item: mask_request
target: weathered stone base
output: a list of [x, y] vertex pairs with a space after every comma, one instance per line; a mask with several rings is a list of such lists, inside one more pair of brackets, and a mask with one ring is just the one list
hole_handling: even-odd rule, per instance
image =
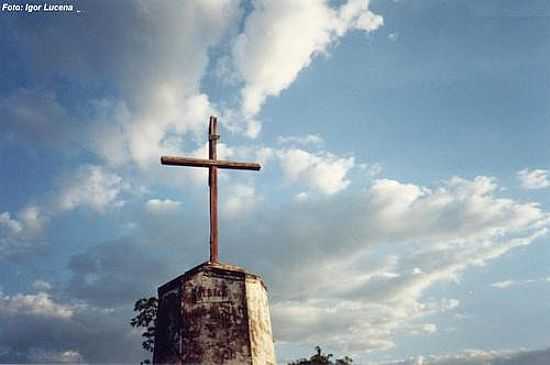
[[266, 289], [261, 278], [238, 267], [225, 264], [206, 262], [190, 270], [184, 274], [158, 288], [159, 308], [153, 363], [216, 365], [239, 365], [243, 364], [258, 365], [276, 365]]

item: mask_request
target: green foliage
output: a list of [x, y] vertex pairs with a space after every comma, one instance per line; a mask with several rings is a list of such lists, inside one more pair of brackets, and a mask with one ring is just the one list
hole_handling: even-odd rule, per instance
[[[144, 341], [142, 342], [142, 346], [146, 351], [153, 352], [154, 347], [155, 329], [158, 307], [158, 300], [155, 296], [148, 298], [142, 298], [137, 301], [134, 306], [134, 310], [138, 314], [130, 320], [130, 326], [138, 328], [145, 328], [145, 330], [142, 334]], [[142, 364], [149, 364], [150, 360], [145, 360]]]
[[316, 346], [315, 349], [316, 353], [308, 359], [300, 359], [289, 363], [288, 365], [351, 365], [353, 361], [350, 357], [346, 356], [343, 358], [332, 361], [333, 354], [323, 354], [320, 346]]

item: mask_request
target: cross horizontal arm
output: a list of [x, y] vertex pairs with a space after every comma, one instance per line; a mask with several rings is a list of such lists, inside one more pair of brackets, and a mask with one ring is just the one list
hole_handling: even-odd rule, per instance
[[261, 165], [257, 163], [241, 162], [222, 160], [218, 160], [200, 159], [183, 157], [169, 156], [161, 156], [161, 163], [164, 165], [182, 166], [203, 167], [216, 167], [225, 169], [229, 169], [252, 170], [258, 171], [261, 169]]

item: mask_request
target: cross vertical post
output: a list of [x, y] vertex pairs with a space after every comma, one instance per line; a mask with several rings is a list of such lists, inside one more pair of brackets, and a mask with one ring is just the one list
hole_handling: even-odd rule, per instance
[[[210, 204], [210, 262], [219, 262], [218, 241], [218, 229], [217, 186], [217, 166], [209, 166], [209, 182]], [[217, 160], [217, 141], [220, 137], [217, 128], [217, 118], [211, 116], [209, 122], [209, 159], [214, 161]]]
[[217, 169], [248, 170], [258, 171], [262, 168], [259, 163], [217, 160], [217, 142], [220, 138], [218, 130], [217, 118], [211, 116], [209, 122], [209, 132], [208, 136], [209, 146], [209, 155], [207, 159], [173, 156], [161, 156], [161, 164], [175, 166], [207, 167], [209, 171], [210, 218], [210, 262], [219, 263], [218, 238], [219, 238], [218, 229], [218, 197], [217, 174]]

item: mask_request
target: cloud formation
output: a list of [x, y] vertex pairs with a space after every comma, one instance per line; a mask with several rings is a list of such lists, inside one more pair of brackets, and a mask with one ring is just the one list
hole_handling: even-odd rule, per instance
[[[427, 336], [437, 334], [438, 328], [430, 316], [460, 309], [460, 302], [455, 297], [425, 298], [423, 293], [437, 283], [454, 282], [469, 266], [483, 265], [516, 247], [529, 244], [545, 233], [549, 216], [537, 205], [498, 197], [498, 186], [493, 178], [481, 177], [470, 180], [456, 177], [430, 188], [387, 179], [376, 179], [366, 191], [318, 196], [278, 208], [284, 210], [260, 210], [248, 220], [224, 229], [223, 256], [230, 263], [236, 257], [243, 266], [261, 273], [270, 289], [270, 301], [275, 335], [279, 343], [322, 344], [359, 357], [366, 352], [394, 348], [396, 335]], [[181, 217], [169, 215], [160, 222], [145, 215], [136, 217], [142, 242], [128, 239], [102, 244], [72, 257], [69, 267], [72, 277], [63, 292], [66, 297], [85, 303], [85, 307], [56, 301], [48, 294], [32, 294], [45, 303], [51, 302], [72, 311], [72, 315], [56, 323], [39, 318], [31, 310], [10, 312], [10, 324], [31, 323], [30, 328], [45, 331], [62, 326], [55, 346], [49, 341], [37, 347], [45, 351], [76, 351], [87, 361], [126, 359], [113, 350], [86, 344], [90, 337], [105, 329], [105, 320], [115, 320], [103, 337], [118, 336], [137, 351], [130, 356], [139, 356], [137, 336], [128, 332], [129, 307], [134, 300], [147, 294], [143, 290], [153, 288], [206, 257], [208, 238], [199, 232], [201, 218], [187, 216], [182, 225]], [[66, 337], [75, 335], [74, 321], [89, 317], [98, 323], [85, 320], [88, 330], [77, 335], [78, 342]], [[16, 332], [19, 341], [27, 340], [28, 352], [38, 346], [31, 334]], [[6, 336], [14, 333], [15, 327], [3, 325]], [[183, 243], [180, 237], [190, 237]]]
[[73, 175], [67, 177], [63, 180], [59, 195], [57, 199], [57, 206], [61, 211], [75, 209], [79, 207], [87, 207], [99, 212], [104, 212], [107, 207], [114, 207], [123, 205], [124, 201], [118, 199], [121, 192], [127, 188], [124, 184], [121, 177], [100, 166], [94, 165], [81, 166]]
[[[145, 356], [137, 348], [139, 334], [129, 330], [127, 323], [128, 311], [107, 311], [86, 305], [66, 303], [45, 293], [38, 293], [20, 293], [12, 296], [0, 295], [0, 321], [1, 325], [0, 338], [1, 347], [0, 362], [5, 363], [86, 362], [137, 362]], [[132, 352], [127, 349], [137, 349]]]
[[327, 51], [328, 47], [349, 31], [355, 29], [371, 32], [379, 28], [383, 23], [383, 18], [368, 9], [369, 1], [350, 0], [336, 8], [331, 7], [328, 1], [319, 0], [297, 1], [272, 1], [260, 0], [254, 2], [254, 9], [245, 21], [244, 30], [237, 38], [232, 50], [234, 67], [244, 83], [241, 93], [243, 115], [248, 119], [253, 119], [259, 112], [267, 97], [278, 95], [292, 84], [300, 72], [311, 63], [314, 57]]
[[348, 172], [354, 165], [354, 157], [340, 157], [327, 152], [312, 153], [298, 148], [290, 148], [286, 149], [278, 150], [276, 154], [284, 177], [288, 182], [293, 183], [301, 184], [315, 191], [327, 194], [333, 194], [343, 190], [351, 183], [347, 176]]
[[469, 350], [460, 353], [437, 355], [420, 356], [401, 361], [388, 363], [389, 362], [380, 363], [377, 365], [484, 365], [488, 364], [495, 365], [540, 365], [547, 364], [550, 360], [550, 350], [546, 349], [545, 350], [499, 351]]
[[[190, 1], [174, 4], [161, 1], [138, 2], [120, 1], [115, 4], [104, 1], [84, 2], [79, 6], [88, 16], [78, 19], [71, 17], [44, 20], [45, 24], [40, 25], [28, 17], [13, 17], [6, 26], [8, 31], [17, 33], [19, 58], [27, 60], [29, 71], [36, 86], [16, 91], [0, 102], [0, 109], [6, 111], [10, 128], [27, 136], [51, 136], [50, 131], [74, 132], [68, 135], [55, 132], [57, 142], [63, 141], [66, 146], [69, 137], [98, 154], [108, 163], [118, 166], [126, 161], [145, 167], [156, 162], [161, 151], [172, 150], [174, 139], [204, 130], [203, 123], [214, 110], [207, 95], [200, 91], [200, 83], [209, 63], [208, 50], [220, 42], [230, 27], [234, 27], [240, 15], [239, 2], [235, 0], [213, 1]], [[70, 83], [77, 89], [84, 84], [89, 89], [86, 99], [82, 94], [79, 105], [73, 107], [60, 102], [56, 89], [51, 89], [45, 94], [38, 89], [38, 85], [49, 85], [57, 76], [58, 69], [63, 69]], [[46, 41], [42, 31], [51, 22], [55, 22], [47, 37], [58, 40], [54, 45]], [[115, 92], [104, 94], [96, 91], [108, 84], [116, 87]], [[90, 123], [79, 123], [80, 129], [67, 120], [85, 120]], [[53, 68], [43, 67], [47, 64], [57, 66]]]
[[13, 258], [19, 256], [32, 248], [38, 248], [44, 245], [39, 236], [48, 218], [42, 214], [41, 209], [36, 206], [28, 206], [19, 211], [15, 217], [8, 211], [0, 213], [0, 259]]
[[309, 134], [304, 136], [299, 137], [295, 136], [280, 136], [276, 139], [278, 144], [303, 145], [319, 145], [324, 142], [323, 138], [317, 134]]
[[168, 199], [151, 199], [146, 202], [146, 207], [147, 211], [153, 214], [160, 214], [173, 213], [177, 208], [181, 206], [181, 202]]
[[[279, 233], [277, 241], [265, 245], [278, 247], [269, 253], [275, 269], [269, 273], [275, 299], [272, 303], [275, 331], [280, 340], [292, 342], [323, 343], [346, 351], [359, 352], [390, 349], [396, 344], [392, 340], [396, 334], [431, 334], [438, 328], [426, 321], [430, 315], [455, 310], [460, 304], [455, 298], [426, 299], [422, 296], [425, 290], [440, 282], [452, 283], [469, 267], [483, 265], [516, 247], [527, 245], [546, 233], [549, 217], [536, 204], [522, 203], [496, 196], [498, 188], [493, 178], [481, 177], [471, 180], [454, 177], [434, 189], [386, 179], [377, 179], [367, 191], [324, 201], [308, 201], [290, 209], [294, 214], [273, 226]], [[378, 250], [382, 250], [384, 255], [379, 257]], [[292, 252], [284, 256], [279, 252]]]
[[[261, 127], [256, 117], [267, 96], [276, 96], [295, 81], [300, 71], [309, 65], [314, 57], [325, 52], [350, 30], [372, 31], [383, 25], [383, 19], [369, 10], [368, 1], [350, 0], [337, 7], [325, 0], [291, 1], [254, 1], [251, 13], [245, 13], [237, 0], [211, 1], [192, 1], [174, 4], [159, 1], [106, 3], [102, 1], [82, 3], [82, 10], [90, 15], [78, 21], [71, 17], [56, 20], [48, 37], [55, 38], [63, 47], [46, 48], [41, 29], [30, 18], [18, 17], [10, 20], [9, 31], [17, 33], [19, 58], [28, 60], [28, 69], [36, 83], [27, 88], [14, 90], [0, 101], [0, 110], [7, 116], [9, 130], [28, 139], [45, 135], [52, 138], [50, 145], [69, 144], [91, 151], [109, 165], [119, 167], [130, 162], [144, 169], [150, 169], [157, 164], [159, 155], [179, 153], [195, 145], [195, 138], [206, 130], [204, 123], [210, 114], [222, 114], [227, 129], [252, 137], [257, 136]], [[242, 82], [240, 106], [230, 108], [231, 100], [221, 100], [220, 105], [215, 105], [200, 86], [211, 62], [220, 61], [215, 57], [227, 59]], [[54, 87], [43, 93], [38, 85], [50, 85], [57, 76], [56, 69], [64, 69], [69, 77], [68, 81], [77, 89], [85, 85], [91, 89], [76, 106], [67, 105]], [[115, 85], [116, 90], [107, 94], [99, 92], [106, 84]], [[56, 64], [55, 69], [45, 68], [43, 64]], [[110, 10], [107, 15], [102, 10], [107, 5]], [[244, 25], [242, 32], [238, 31], [241, 20]]]
[[[300, 72], [352, 30], [371, 32], [383, 25], [383, 18], [369, 11], [368, 1], [255, 1], [248, 14], [238, 1], [190, 0], [174, 4], [161, 1], [133, 2], [82, 2], [89, 18], [58, 17], [37, 23], [29, 17], [11, 17], [9, 34], [17, 34], [19, 59], [25, 60], [33, 85], [9, 91], [0, 99], [0, 108], [10, 135], [50, 147], [70, 143], [92, 153], [93, 163], [75, 168], [62, 179], [51, 204], [31, 205], [18, 212], [0, 211], [0, 258], [35, 247], [33, 240], [55, 214], [85, 208], [101, 214], [124, 204], [131, 179], [154, 185], [147, 176], [153, 174], [163, 187], [186, 186], [188, 181], [204, 183], [206, 170], [184, 170], [179, 181], [169, 172], [159, 172], [158, 155], [191, 151], [191, 155], [206, 156], [204, 122], [211, 113], [223, 114], [224, 126], [240, 135], [256, 137], [262, 127], [258, 117], [267, 98], [279, 95], [297, 80]], [[357, 166], [356, 158], [319, 150], [324, 139], [312, 133], [303, 137], [279, 137], [279, 147], [244, 148], [220, 144], [220, 155], [251, 155], [279, 167], [285, 182], [300, 189], [295, 202], [278, 201], [276, 209], [259, 211], [225, 230], [224, 255], [264, 274], [271, 291], [275, 333], [280, 342], [323, 344], [355, 353], [391, 349], [398, 335], [431, 336], [439, 331], [431, 316], [461, 308], [457, 298], [426, 298], [424, 293], [436, 283], [456, 281], [468, 267], [484, 264], [515, 248], [530, 244], [547, 232], [548, 215], [539, 205], [500, 197], [496, 179], [482, 176], [471, 180], [455, 177], [432, 187], [381, 178], [373, 181], [363, 192], [349, 192], [351, 170]], [[67, 285], [53, 290], [48, 282], [34, 282], [37, 292], [0, 295], [0, 362], [60, 361], [127, 362], [140, 359], [138, 333], [131, 332], [127, 324], [132, 301], [200, 260], [207, 249], [202, 228], [207, 220], [188, 214], [184, 223], [167, 213], [182, 206], [177, 200], [154, 198], [138, 201], [143, 211], [121, 212], [121, 219], [128, 219], [141, 238], [129, 237], [87, 248], [69, 258]], [[202, 87], [204, 76], [221, 53], [238, 81], [239, 101], [229, 109], [224, 99], [217, 105]], [[235, 179], [228, 189], [222, 210], [223, 218], [234, 219], [254, 210], [264, 197], [253, 184]], [[525, 189], [548, 187], [547, 170], [525, 170], [517, 173]], [[69, 105], [60, 89], [49, 87], [60, 74], [47, 64], [65, 71], [68, 85], [77, 93], [78, 105]], [[375, 163], [364, 170], [373, 179], [382, 173]], [[502, 282], [495, 287], [511, 286], [511, 282]], [[58, 42], [45, 42], [45, 34]], [[427, 357], [420, 361], [441, 361]]]
[[0, 309], [1, 315], [26, 314], [37, 316], [42, 316], [46, 318], [59, 318], [64, 319], [72, 317], [74, 311], [71, 306], [55, 303], [47, 293], [43, 292], [40, 292], [36, 294], [30, 294], [24, 295], [20, 294], [13, 296], [0, 296]]
[[490, 286], [496, 288], [501, 289], [505, 289], [513, 287], [524, 286], [526, 286], [530, 284], [537, 283], [546, 282], [546, 283], [550, 282], [550, 277], [546, 277], [548, 278], [531, 279], [521, 280], [506, 280], [492, 283]]
[[0, 213], [0, 258], [4, 259], [8, 258], [21, 257], [31, 251], [35, 254], [40, 253], [49, 245], [43, 240], [42, 234], [47, 231], [47, 224], [58, 217], [61, 213], [80, 208], [86, 208], [103, 215], [109, 209], [122, 207], [127, 202], [120, 197], [130, 193], [129, 185], [118, 175], [107, 168], [97, 165], [85, 164], [57, 179], [57, 187], [38, 205], [29, 205], [19, 211], [15, 217], [8, 211]]
[[221, 204], [223, 217], [230, 219], [244, 219], [249, 212], [252, 211], [263, 198], [257, 194], [255, 187], [251, 184], [235, 184], [224, 190], [228, 197], [226, 198], [222, 198]]
[[517, 176], [520, 181], [522, 188], [529, 190], [542, 189], [550, 186], [550, 180], [548, 176], [548, 170], [538, 169], [531, 170], [527, 169], [523, 169], [517, 173]]

